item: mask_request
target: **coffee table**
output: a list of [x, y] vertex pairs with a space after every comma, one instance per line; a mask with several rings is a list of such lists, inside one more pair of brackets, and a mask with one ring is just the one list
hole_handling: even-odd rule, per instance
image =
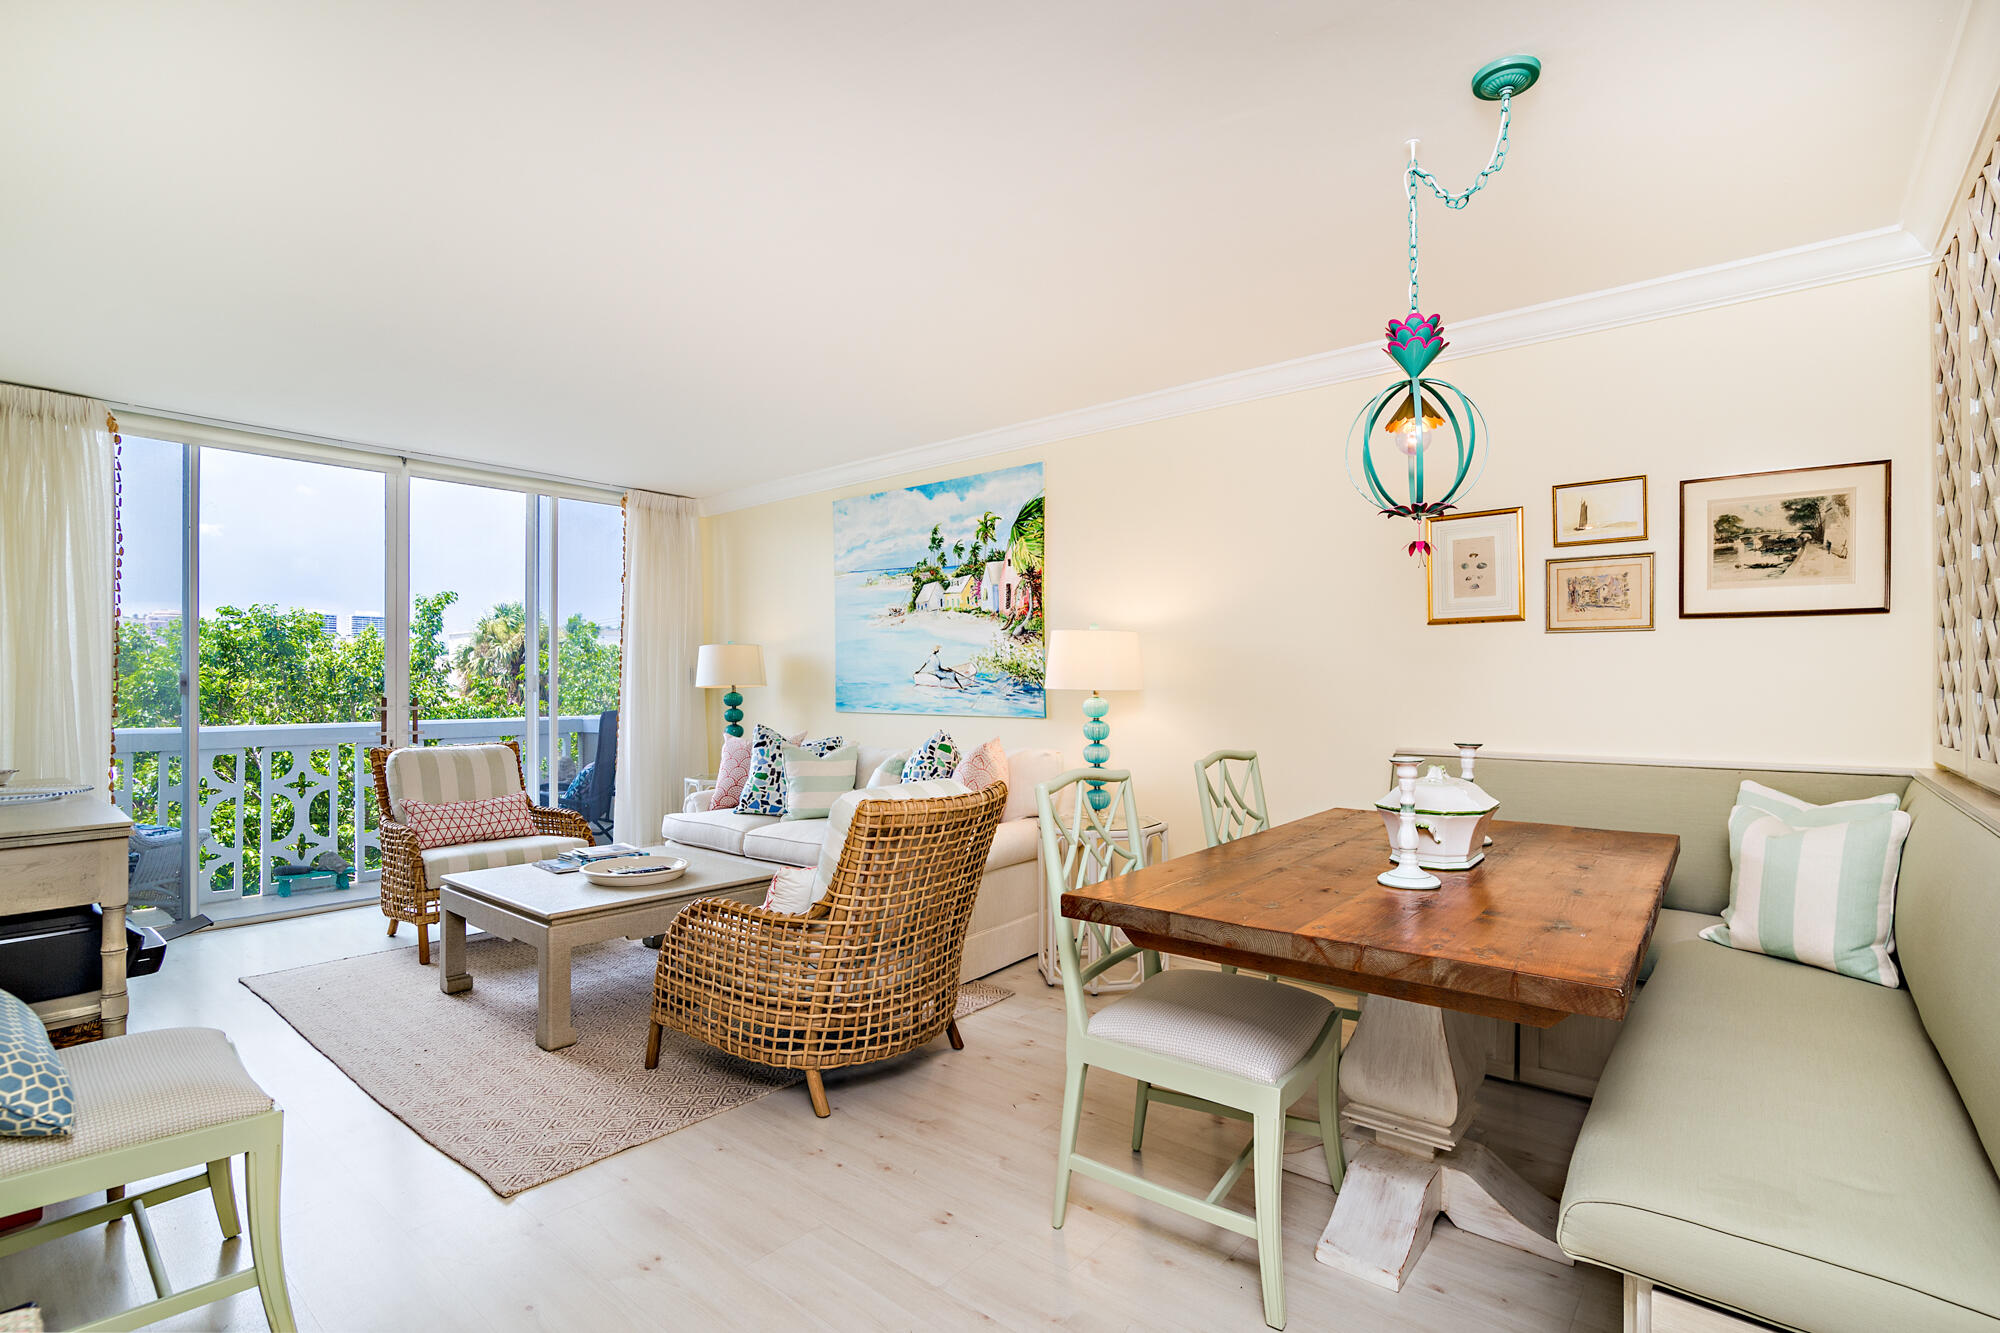
[[474, 986], [467, 962], [466, 929], [468, 923], [498, 937], [533, 945], [537, 955], [538, 991], [536, 1044], [546, 1051], [572, 1046], [578, 1037], [571, 1023], [571, 954], [577, 946], [623, 937], [641, 938], [663, 932], [679, 912], [694, 900], [715, 895], [753, 904], [761, 902], [774, 872], [774, 865], [702, 849], [667, 844], [648, 851], [686, 858], [690, 868], [678, 879], [654, 886], [613, 888], [595, 886], [580, 873], [553, 874], [527, 864], [448, 874], [440, 882], [442, 951], [439, 986], [447, 994], [463, 993]]

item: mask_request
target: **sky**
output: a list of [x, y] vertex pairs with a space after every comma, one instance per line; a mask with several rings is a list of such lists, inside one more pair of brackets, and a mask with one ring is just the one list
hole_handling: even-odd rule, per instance
[[[382, 615], [385, 602], [385, 475], [361, 469], [205, 448], [202, 458], [200, 611], [209, 616], [218, 606], [263, 603], [334, 613], [344, 634], [352, 614]], [[416, 478], [411, 479], [412, 589], [419, 595], [454, 589], [461, 599], [445, 613], [446, 634], [466, 633], [496, 603], [524, 599], [526, 499], [518, 492]], [[182, 449], [178, 444], [126, 435], [121, 455], [124, 550], [121, 602], [124, 612], [179, 611], [182, 568]], [[559, 609], [563, 619], [580, 612], [615, 633], [619, 620], [622, 526], [618, 506], [565, 499], [557, 502]]]
[[926, 555], [931, 527], [938, 525], [947, 545], [972, 539], [980, 515], [990, 510], [1000, 516], [994, 540], [1003, 545], [1019, 508], [1043, 490], [1042, 464], [1038, 462], [946, 481], [839, 500], [834, 505], [835, 568], [839, 573], [909, 568]]

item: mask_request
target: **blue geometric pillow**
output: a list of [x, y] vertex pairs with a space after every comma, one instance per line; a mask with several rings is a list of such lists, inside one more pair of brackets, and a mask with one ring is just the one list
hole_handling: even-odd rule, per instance
[[951, 735], [941, 729], [913, 752], [905, 763], [901, 775], [901, 783], [909, 783], [950, 778], [955, 774], [958, 757]]
[[43, 1023], [26, 1004], [13, 995], [0, 990], [0, 1135], [19, 1137], [49, 1137], [69, 1135], [74, 1117], [73, 1094], [68, 1074], [57, 1057]]
[[[787, 738], [759, 723], [753, 748], [751, 774], [738, 801], [737, 813], [783, 816], [786, 812], [786, 786], [783, 750]], [[804, 741], [802, 747], [822, 758], [845, 744], [844, 736]]]

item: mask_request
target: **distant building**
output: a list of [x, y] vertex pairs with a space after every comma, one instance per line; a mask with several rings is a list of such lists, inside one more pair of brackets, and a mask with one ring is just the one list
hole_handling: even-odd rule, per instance
[[121, 619], [126, 623], [136, 625], [154, 634], [160, 634], [171, 628], [178, 627], [181, 622], [181, 614], [176, 611], [162, 611], [156, 610], [121, 615]]
[[356, 637], [371, 627], [386, 639], [386, 617], [379, 615], [352, 614], [349, 619], [349, 637]]
[[321, 619], [327, 636], [335, 638], [339, 637], [339, 627], [338, 616], [332, 612], [310, 612]]

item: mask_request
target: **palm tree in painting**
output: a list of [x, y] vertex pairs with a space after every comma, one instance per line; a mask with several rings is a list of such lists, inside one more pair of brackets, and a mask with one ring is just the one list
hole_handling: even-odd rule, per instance
[[1044, 496], [1037, 495], [1024, 504], [1014, 520], [1008, 539], [1007, 556], [1024, 584], [1025, 595], [1016, 609], [1022, 622], [1041, 613], [1044, 524]]

